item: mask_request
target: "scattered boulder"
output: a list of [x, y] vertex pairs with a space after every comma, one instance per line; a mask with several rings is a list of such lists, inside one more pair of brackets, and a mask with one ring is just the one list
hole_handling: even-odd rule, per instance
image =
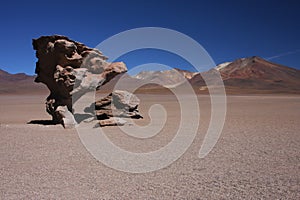
[[99, 120], [100, 126], [104, 126], [119, 125], [124, 125], [126, 121], [119, 119], [122, 118], [134, 118], [138, 119], [143, 118], [141, 114], [139, 113], [138, 108], [140, 101], [137, 96], [133, 94], [126, 91], [118, 90], [116, 90], [107, 96], [95, 102], [95, 114], [98, 120]]
[[124, 119], [116, 117], [112, 117], [108, 119], [100, 120], [99, 123], [100, 127], [107, 126], [122, 126], [126, 124], [128, 122], [124, 120]]

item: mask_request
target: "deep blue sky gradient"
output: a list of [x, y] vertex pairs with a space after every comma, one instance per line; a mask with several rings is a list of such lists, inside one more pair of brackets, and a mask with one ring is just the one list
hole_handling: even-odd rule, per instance
[[[235, 1], [231, 0], [191, 1], [172, 1], [162, 0], [132, 1], [128, 0], [86, 1], [59, 1], [55, 0], [49, 1], [19, 1], [12, 0], [2, 2], [0, 7], [1, 45], [0, 68], [12, 73], [23, 72], [33, 75], [36, 60], [30, 39], [45, 35], [58, 34], [65, 35], [74, 40], [84, 43], [93, 48], [102, 41], [111, 36], [125, 30], [141, 27], [161, 27], [173, 29], [191, 37], [200, 43], [208, 52], [217, 64], [243, 57], [248, 57], [256, 55], [265, 58], [271, 58], [271, 61], [300, 69], [300, 1], [294, 0], [277, 1], [269, 0], [251, 0]], [[191, 68], [181, 59], [177, 59], [172, 55], [158, 51], [142, 51], [135, 54], [121, 57], [129, 68], [149, 62], [156, 62], [166, 64], [172, 67]]]

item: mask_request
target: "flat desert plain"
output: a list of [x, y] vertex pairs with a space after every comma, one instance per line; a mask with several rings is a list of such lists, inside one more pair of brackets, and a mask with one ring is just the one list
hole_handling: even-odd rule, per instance
[[[201, 113], [200, 124], [195, 139], [183, 156], [169, 166], [157, 171], [138, 174], [117, 171], [99, 162], [88, 152], [82, 143], [75, 129], [65, 129], [60, 125], [26, 124], [32, 120], [47, 120], [51, 118], [45, 111], [44, 99], [46, 94], [36, 94], [10, 95], [0, 95], [0, 131], [0, 199], [300, 199], [300, 96], [285, 95], [227, 96], [227, 114], [224, 128], [218, 142], [210, 153], [203, 159], [198, 158], [198, 154], [210, 121], [210, 98], [206, 95], [198, 95]], [[140, 111], [146, 118], [134, 121], [138, 124], [145, 125], [150, 122], [148, 111], [152, 104], [162, 104], [167, 112], [167, 121], [160, 133], [148, 139], [139, 139], [126, 135], [117, 127], [104, 127], [105, 133], [110, 140], [121, 148], [134, 152], [146, 152], [153, 151], [162, 147], [170, 142], [175, 135], [180, 119], [180, 109], [174, 96], [167, 94], [142, 94], [138, 95], [141, 100]]]

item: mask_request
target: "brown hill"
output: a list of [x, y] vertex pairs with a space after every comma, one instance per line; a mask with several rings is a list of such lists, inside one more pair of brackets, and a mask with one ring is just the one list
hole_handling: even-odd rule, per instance
[[31, 76], [24, 73], [11, 74], [5, 71], [0, 69], [0, 94], [12, 94], [31, 93], [41, 93], [41, 92], [45, 93], [46, 89], [45, 87], [40, 84], [34, 83], [34, 76]]
[[[222, 68], [217, 68], [201, 73], [202, 75], [216, 72], [217, 69], [220, 73], [224, 82], [224, 84], [228, 93], [300, 93], [300, 70], [288, 67], [267, 61], [259, 57], [254, 56], [254, 57], [238, 59], [221, 67]], [[199, 74], [190, 79], [190, 83], [196, 88], [205, 88], [205, 83], [201, 75]]]
[[11, 74], [5, 71], [0, 69], [0, 81], [4, 82], [7, 81], [11, 82], [16, 81], [21, 81], [25, 80], [32, 79], [33, 76], [25, 75], [27, 74], [23, 73]]

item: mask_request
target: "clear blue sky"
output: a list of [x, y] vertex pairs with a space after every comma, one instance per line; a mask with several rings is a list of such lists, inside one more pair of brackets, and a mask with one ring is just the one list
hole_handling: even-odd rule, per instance
[[[162, 0], [132, 1], [128, 0], [84, 1], [59, 1], [55, 0], [47, 1], [21, 1], [9, 0], [1, 3], [0, 11], [1, 37], [1, 45], [0, 68], [12, 73], [21, 72], [33, 74], [36, 60], [31, 43], [32, 38], [37, 38], [42, 35], [61, 34], [86, 44], [91, 47], [95, 47], [98, 43], [115, 34], [132, 28], [153, 26], [169, 28], [183, 33], [198, 41], [208, 52], [217, 64], [243, 57], [247, 57], [255, 55], [271, 59], [271, 61], [300, 69], [300, 3], [296, 0], [275, 1], [271, 0], [242, 0], [238, 1], [222, 0], [217, 1], [213, 0], [204, 1], [198, 0], [172, 1]], [[132, 55], [121, 57], [129, 67], [149, 62], [158, 62], [175, 67], [185, 67], [184, 61], [173, 59], [173, 55], [168, 55], [161, 52], [152, 51], [152, 60], [142, 52], [137, 52], [136, 56]]]

